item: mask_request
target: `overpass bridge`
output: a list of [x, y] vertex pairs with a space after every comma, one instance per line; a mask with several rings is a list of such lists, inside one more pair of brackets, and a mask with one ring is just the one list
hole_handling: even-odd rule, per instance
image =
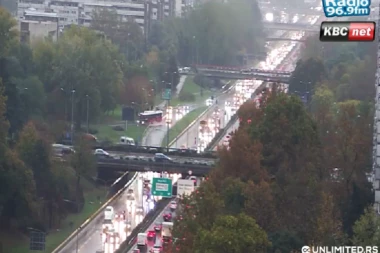
[[306, 23], [290, 23], [270, 22], [263, 22], [264, 27], [267, 29], [285, 30], [290, 31], [300, 31], [300, 30], [304, 31], [319, 32], [320, 30], [320, 26], [318, 25], [313, 25]]
[[[259, 80], [268, 82], [283, 83], [289, 83], [290, 77], [291, 76], [270, 76], [261, 74], [234, 72], [198, 72], [203, 75], [202, 76], [210, 78], [214, 78], [230, 80], [245, 80], [243, 79]], [[189, 73], [186, 75], [194, 75], [194, 73]]]
[[98, 159], [97, 162], [98, 177], [103, 174], [115, 172], [124, 172], [128, 171], [141, 172], [145, 172], [149, 171], [158, 172], [179, 173], [187, 175], [191, 170], [192, 175], [201, 176], [207, 175], [215, 165], [214, 163], [198, 163], [198, 164], [190, 162], [156, 162], [152, 160], [134, 160], [102, 159]]

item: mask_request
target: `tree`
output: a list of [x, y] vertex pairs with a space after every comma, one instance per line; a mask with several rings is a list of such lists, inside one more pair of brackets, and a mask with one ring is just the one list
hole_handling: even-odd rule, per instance
[[235, 217], [227, 215], [225, 216], [218, 216], [214, 224], [210, 230], [205, 230], [203, 229], [198, 232], [194, 247], [194, 252], [198, 253], [202, 252], [211, 253], [233, 253], [256, 252], [265, 252], [270, 245], [270, 243], [265, 232], [257, 225], [254, 219], [244, 214], [240, 214]]
[[[186, 13], [186, 18], [165, 23], [168, 33], [168, 44], [177, 48], [176, 52], [180, 63], [188, 66], [194, 64], [227, 65], [232, 65], [243, 64], [239, 59], [243, 55], [247, 54], [252, 54], [256, 55], [264, 51], [263, 33], [260, 12], [256, 2], [243, 0], [239, 0], [232, 3], [208, 2], [191, 10]], [[173, 36], [176, 39], [172, 40]]]
[[0, 218], [4, 226], [11, 228], [15, 225], [14, 221], [18, 221], [15, 226], [26, 226], [39, 218], [37, 212], [37, 204], [35, 200], [35, 183], [33, 177], [33, 173], [29, 168], [25, 167], [23, 163], [19, 158], [17, 154], [8, 148], [7, 144], [7, 140], [9, 124], [5, 117], [6, 111], [6, 97], [3, 95], [4, 91], [4, 87], [0, 79]]
[[148, 109], [153, 105], [154, 101], [154, 90], [152, 85], [148, 78], [144, 76], [137, 75], [130, 78], [124, 86], [124, 88], [121, 94], [121, 98], [120, 100], [121, 104], [126, 105], [131, 105], [136, 106], [138, 111], [144, 111]]
[[141, 29], [139, 25], [134, 22], [129, 20], [125, 21], [121, 19], [118, 15], [116, 11], [111, 11], [107, 9], [100, 9], [93, 12], [92, 17], [91, 28], [95, 30], [99, 31], [105, 35], [109, 39], [114, 43], [119, 46], [120, 51], [125, 55], [128, 61], [135, 61], [139, 59], [143, 56], [144, 46], [144, 37]]
[[80, 207], [81, 209], [84, 203], [84, 199], [81, 193], [81, 177], [93, 177], [96, 172], [96, 164], [95, 157], [92, 152], [91, 148], [89, 144], [85, 138], [80, 138], [76, 141], [77, 145], [75, 149], [76, 151], [71, 158], [71, 165], [76, 173], [76, 197], [75, 201], [77, 205], [77, 213]]
[[353, 244], [359, 246], [367, 246], [380, 245], [380, 236], [379, 232], [380, 220], [378, 216], [372, 208], [367, 208], [362, 216], [354, 223], [353, 229], [354, 235], [352, 241]]
[[[117, 50], [109, 41], [99, 38], [95, 32], [86, 28], [74, 26], [64, 32], [56, 47], [56, 50], [52, 83], [54, 83], [53, 93], [56, 94], [56, 98], [60, 98], [60, 104], [55, 100], [49, 102], [49, 113], [54, 114], [63, 114], [59, 112], [64, 110], [65, 105], [71, 105], [74, 98], [74, 115], [77, 128], [80, 128], [82, 120], [85, 116], [87, 111], [87, 98], [90, 97], [90, 115], [93, 119], [98, 116], [100, 112], [107, 112], [111, 111], [116, 107], [116, 103], [121, 86], [123, 77], [122, 68], [123, 62]], [[75, 89], [75, 93], [71, 92]]]
[[0, 25], [1, 23], [0, 30], [0, 58], [2, 58], [8, 55], [9, 51], [14, 44], [17, 44], [18, 39], [17, 35], [18, 35], [17, 29], [13, 29], [16, 27], [17, 23], [16, 21], [12, 16], [5, 8], [1, 7], [0, 8]]
[[[263, 228], [267, 233], [275, 231], [278, 227], [278, 222], [274, 199], [272, 190], [270, 184], [264, 181], [257, 184], [251, 181], [249, 181], [244, 190], [245, 203], [244, 204], [244, 212], [250, 216], [255, 218], [259, 226]], [[265, 212], [261, 211], [265, 209]]]
[[298, 61], [295, 69], [290, 78], [289, 89], [289, 93], [296, 93], [299, 95], [305, 96], [306, 95], [308, 99], [311, 94], [316, 84], [322, 81], [326, 75], [325, 69], [323, 64], [320, 60], [312, 58], [308, 58], [310, 59]]
[[320, 209], [320, 213], [317, 219], [316, 223], [317, 226], [314, 237], [315, 243], [318, 245], [329, 245], [333, 246], [341, 243], [343, 238], [342, 225], [340, 216], [333, 199], [333, 195], [323, 192], [322, 191], [322, 196], [320, 205], [318, 205]]
[[16, 147], [17, 152], [27, 168], [33, 172], [34, 181], [36, 182], [36, 191], [42, 210], [43, 217], [47, 217], [47, 220], [43, 219], [42, 220], [47, 222], [47, 226], [51, 228], [53, 227], [55, 218], [57, 215], [59, 218], [64, 211], [62, 198], [61, 197], [60, 190], [57, 186], [56, 182], [58, 181], [53, 172], [53, 164], [51, 160], [51, 149], [50, 144], [47, 140], [42, 138], [32, 122], [28, 122], [24, 127], [20, 134]]

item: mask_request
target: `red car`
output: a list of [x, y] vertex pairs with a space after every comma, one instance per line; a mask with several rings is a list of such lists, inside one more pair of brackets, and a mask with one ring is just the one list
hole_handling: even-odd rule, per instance
[[162, 223], [157, 223], [154, 225], [154, 229], [156, 232], [160, 232], [162, 229]]
[[169, 222], [172, 220], [172, 214], [171, 213], [167, 213], [163, 215], [163, 217], [164, 221]]
[[147, 237], [148, 239], [152, 239], [156, 236], [156, 232], [152, 230], [147, 232]]

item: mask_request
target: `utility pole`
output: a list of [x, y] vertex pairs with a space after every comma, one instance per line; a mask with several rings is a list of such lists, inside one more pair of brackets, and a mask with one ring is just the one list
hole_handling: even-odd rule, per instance
[[90, 99], [89, 95], [86, 95], [87, 101], [87, 133], [89, 133], [89, 99]]
[[75, 91], [76, 90], [72, 89], [72, 106], [71, 110], [72, 108], [71, 113], [71, 144], [73, 144], [74, 136], [73, 137], [74, 133], [74, 97]]

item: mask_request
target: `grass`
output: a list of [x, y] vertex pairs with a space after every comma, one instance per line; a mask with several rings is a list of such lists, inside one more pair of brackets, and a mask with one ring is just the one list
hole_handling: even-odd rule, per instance
[[98, 131], [95, 135], [99, 140], [103, 140], [110, 141], [115, 143], [119, 142], [120, 136], [127, 136], [132, 138], [136, 141], [140, 141], [145, 130], [147, 126], [140, 126], [135, 123], [128, 123], [126, 131], [115, 131], [112, 126], [119, 125], [125, 129], [125, 122], [122, 122], [122, 109], [119, 105], [112, 113], [112, 114], [104, 116], [100, 121], [103, 123], [99, 124], [95, 124], [91, 125], [91, 129], [95, 129]]
[[[210, 97], [212, 93], [210, 90], [204, 89], [203, 88], [203, 93], [201, 97], [201, 93], [202, 87], [193, 82], [193, 77], [189, 76], [185, 78], [185, 80], [184, 84], [179, 94], [184, 93], [190, 93], [194, 95], [195, 99], [195, 100], [190, 102], [184, 101], [179, 100], [178, 97], [172, 97], [170, 104], [172, 106], [185, 105], [183, 104], [195, 103], [195, 104], [203, 102], [209, 97]], [[155, 104], [159, 104], [163, 101], [161, 97], [161, 94], [158, 94], [155, 99]]]
[[[84, 206], [81, 212], [77, 214], [70, 214], [62, 221], [60, 230], [51, 231], [47, 236], [46, 239], [46, 247], [45, 252], [51, 252], [82, 224], [87, 219], [103, 205], [105, 201], [106, 195], [106, 191], [104, 187], [97, 188], [89, 181], [82, 179], [82, 185], [84, 189], [85, 201]], [[24, 235], [17, 233], [10, 233], [10, 231], [0, 231], [0, 240], [3, 244], [4, 252], [20, 253], [24, 253], [29, 252], [29, 239]], [[69, 226], [72, 221], [73, 225]], [[98, 196], [100, 198], [98, 201]]]
[[[207, 106], [202, 106], [192, 111], [187, 114], [180, 120], [170, 129], [169, 142], [169, 143], [173, 141], [179, 134], [183, 132], [185, 128], [189, 126], [199, 115], [207, 109]], [[163, 147], [166, 146], [166, 143], [162, 145]], [[165, 136], [166, 137], [162, 140], [166, 140], [167, 137]]]
[[117, 131], [113, 129], [111, 125], [104, 124], [101, 124], [97, 125], [92, 125], [91, 128], [96, 129], [98, 132], [94, 135], [100, 140], [113, 141], [111, 142], [115, 143], [119, 142], [120, 137], [123, 136], [127, 136], [132, 138], [136, 141], [140, 142], [143, 134], [146, 128], [146, 126], [139, 126], [136, 124], [128, 124], [127, 126], [127, 130], [125, 131]]

